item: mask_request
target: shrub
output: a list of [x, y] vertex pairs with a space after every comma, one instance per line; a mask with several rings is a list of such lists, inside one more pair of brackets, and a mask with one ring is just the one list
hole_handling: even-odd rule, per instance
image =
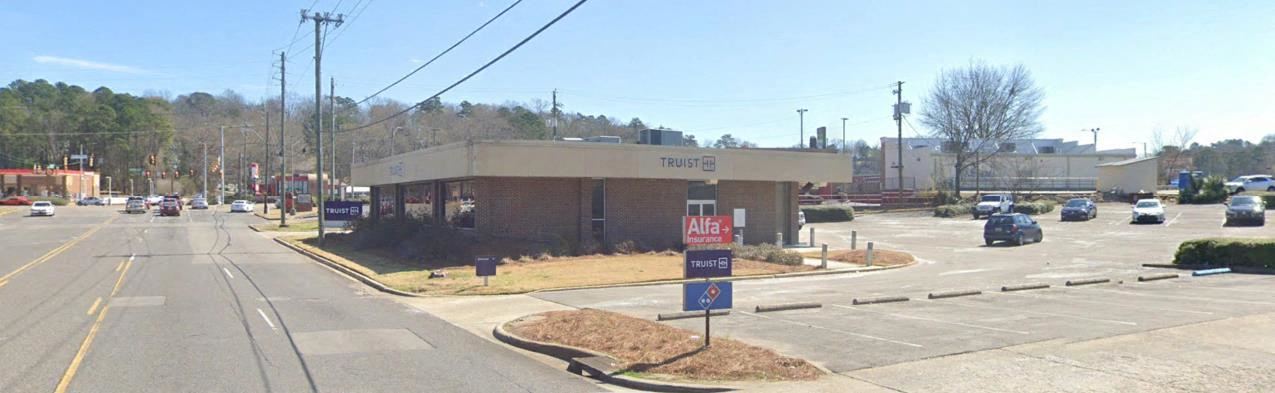
[[63, 198], [59, 197], [28, 197], [32, 202], [43, 201], [47, 201], [51, 203], [56, 206], [66, 206], [68, 203], [68, 199]]
[[1226, 200], [1228, 194], [1224, 186], [1225, 179], [1220, 177], [1213, 176], [1205, 178], [1192, 178], [1192, 184], [1188, 187], [1184, 187], [1179, 190], [1179, 203], [1186, 204], [1211, 204], [1220, 203]]
[[953, 204], [941, 205], [935, 208], [934, 213], [934, 217], [955, 217], [970, 214], [972, 206], [968, 204], [961, 203], [959, 204]]
[[1175, 255], [1174, 264], [1185, 265], [1236, 266], [1275, 268], [1275, 239], [1212, 238], [1189, 240], [1181, 243]]
[[392, 219], [382, 220], [374, 225], [370, 218], [362, 218], [352, 223], [352, 246], [356, 249], [363, 249], [378, 248], [398, 245], [402, 241], [411, 237], [427, 226], [422, 220], [412, 218]]
[[854, 211], [853, 207], [847, 206], [819, 206], [817, 207], [804, 207], [801, 209], [805, 216], [807, 223], [840, 222], [852, 221], [854, 218]]
[[800, 254], [786, 251], [782, 248], [773, 244], [766, 243], [753, 245], [740, 245], [732, 243], [728, 246], [732, 251], [734, 258], [766, 262], [784, 265], [801, 265], [804, 259]]
[[638, 247], [634, 241], [630, 240], [626, 240], [619, 242], [615, 243], [612, 247], [613, 252], [617, 254], [621, 254], [628, 255], [639, 253], [640, 251]]
[[1057, 203], [1051, 200], [1038, 200], [1040, 201], [1017, 203], [1014, 206], [1014, 212], [1032, 215], [1036, 215], [1048, 213], [1054, 210], [1057, 204]]

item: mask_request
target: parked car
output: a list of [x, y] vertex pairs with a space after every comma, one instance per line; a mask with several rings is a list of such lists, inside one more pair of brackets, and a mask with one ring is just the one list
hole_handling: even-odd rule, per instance
[[1238, 195], [1232, 197], [1227, 204], [1224, 225], [1231, 225], [1237, 222], [1250, 222], [1259, 225], [1264, 225], [1266, 207], [1264, 201], [1260, 198], [1256, 196], [1246, 195]]
[[0, 205], [32, 205], [32, 201], [24, 196], [12, 196], [0, 200]]
[[197, 197], [192, 199], [190, 203], [193, 210], [194, 209], [208, 209], [209, 207], [206, 199], [201, 197]]
[[180, 216], [181, 208], [180, 204], [178, 201], [171, 199], [165, 200], [160, 203], [160, 216]]
[[169, 195], [162, 197], [161, 203], [171, 201], [175, 203], [178, 209], [182, 211], [183, 207], [180, 197], [176, 195]]
[[1165, 210], [1163, 204], [1157, 199], [1141, 199], [1136, 202], [1132, 211], [1131, 223], [1149, 222], [1162, 223], [1165, 221]]
[[1233, 194], [1248, 191], [1275, 191], [1275, 178], [1270, 175], [1249, 175], [1247, 176], [1239, 176], [1223, 184], [1227, 191]]
[[130, 214], [135, 213], [145, 213], [149, 210], [144, 199], [140, 198], [134, 199], [130, 198], [126, 203], [125, 212]]
[[1021, 246], [1027, 242], [1041, 242], [1043, 238], [1043, 231], [1038, 222], [1025, 214], [1017, 213], [1001, 213], [992, 215], [984, 225], [984, 235], [985, 245], [989, 246], [998, 241], [1008, 241]]
[[105, 201], [97, 197], [86, 197], [75, 202], [79, 206], [105, 206]]
[[1075, 220], [1088, 220], [1097, 218], [1098, 211], [1096, 204], [1091, 200], [1087, 198], [1074, 198], [1067, 201], [1061, 210], [1060, 216], [1062, 221]]
[[55, 209], [54, 205], [50, 202], [46, 201], [37, 201], [31, 204], [30, 213], [31, 216], [49, 216], [51, 217], [55, 215]]
[[158, 205], [163, 199], [163, 197], [158, 195], [151, 195], [147, 197], [146, 198], [146, 202], [150, 205]]
[[253, 212], [254, 208], [252, 203], [246, 200], [234, 200], [231, 205], [230, 212], [241, 212], [248, 213]]
[[981, 196], [979, 203], [972, 210], [973, 218], [977, 219], [981, 217], [989, 217], [994, 214], [1001, 213], [1014, 213], [1014, 205], [1013, 196], [1006, 194], [990, 194]]

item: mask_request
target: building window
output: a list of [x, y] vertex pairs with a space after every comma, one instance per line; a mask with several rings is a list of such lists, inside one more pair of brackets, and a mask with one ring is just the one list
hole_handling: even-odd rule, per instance
[[605, 179], [598, 179], [593, 182], [591, 209], [592, 210], [591, 219], [591, 232], [593, 240], [600, 244], [605, 244]]
[[448, 224], [458, 228], [475, 228], [476, 214], [476, 207], [477, 203], [474, 191], [474, 182], [470, 180], [446, 183], [446, 196], [445, 209], [446, 215], [445, 219]]
[[416, 219], [420, 219], [428, 223], [433, 223], [433, 183], [421, 183], [409, 184], [404, 187], [404, 211], [405, 217]]
[[716, 215], [717, 185], [701, 181], [692, 181], [688, 183], [687, 210], [687, 216], [707, 216]]
[[381, 218], [393, 218], [395, 215], [395, 186], [382, 186], [376, 187], [377, 191], [377, 201], [379, 208], [379, 213]]

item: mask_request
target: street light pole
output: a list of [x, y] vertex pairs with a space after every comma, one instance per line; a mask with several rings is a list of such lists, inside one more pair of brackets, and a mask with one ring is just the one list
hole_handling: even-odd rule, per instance
[[799, 128], [800, 132], [799, 137], [799, 146], [804, 147], [806, 142], [804, 136], [804, 113], [808, 111], [808, 109], [798, 109], [796, 110], [799, 115], [800, 123]]
[[225, 178], [224, 173], [225, 171], [223, 167], [225, 162], [224, 160], [225, 146], [224, 134], [225, 126], [220, 126], [220, 149], [218, 162], [219, 166], [218, 170], [219, 176], [219, 181], [218, 186], [219, 190], [218, 203], [219, 207], [224, 204], [224, 186]]
[[846, 121], [849, 119], [846, 117], [842, 117], [841, 119], [843, 124], [842, 141], [842, 152], [843, 154], [847, 152], [846, 147], [847, 146], [846, 142]]

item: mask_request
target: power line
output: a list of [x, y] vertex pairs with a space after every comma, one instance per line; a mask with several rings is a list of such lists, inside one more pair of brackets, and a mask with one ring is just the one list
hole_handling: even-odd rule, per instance
[[577, 91], [566, 90], [582, 97], [589, 97], [605, 101], [644, 103], [664, 103], [680, 105], [688, 105], [721, 106], [740, 104], [756, 104], [806, 100], [820, 98], [845, 96], [880, 91], [894, 86], [892, 84], [868, 87], [860, 89], [830, 92], [811, 95], [782, 97], [732, 99], [684, 99], [653, 97], [622, 97], [597, 95], [586, 92], [582, 94]]
[[481, 72], [513, 52], [550, 27], [588, 1], [589, 0], [580, 0], [574, 5], [521, 41], [481, 67], [454, 83], [422, 101], [394, 114], [368, 124], [347, 130], [347, 132], [360, 130], [371, 127], [402, 115], [447, 92]]
[[[371, 4], [372, 0], [367, 0], [367, 4], [363, 4], [364, 0], [360, 0], [352, 6], [346, 14], [352, 14], [350, 19], [343, 28], [339, 28], [333, 37], [324, 41], [324, 50], [343, 34], [343, 32], [349, 29], [348, 25], [354, 22]], [[364, 5], [362, 9], [358, 9], [360, 3]]]
[[441, 57], [445, 55], [493, 22], [521, 3], [524, 0], [517, 0], [503, 10], [452, 45], [426, 62], [396, 81], [355, 103], [355, 105], [360, 105], [393, 87], [425, 68]]

